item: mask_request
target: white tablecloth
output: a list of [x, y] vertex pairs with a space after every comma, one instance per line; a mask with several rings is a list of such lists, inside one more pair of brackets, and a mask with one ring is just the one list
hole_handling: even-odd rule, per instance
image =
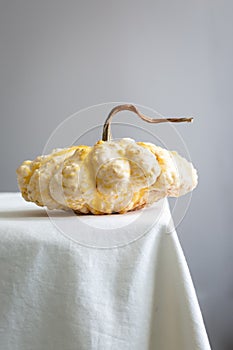
[[23, 201], [19, 194], [0, 194], [0, 350], [143, 350], [185, 350], [210, 349], [208, 340], [196, 296], [185, 259], [175, 231], [171, 231], [170, 212], [166, 201], [157, 203], [155, 207], [147, 209], [143, 214], [139, 211], [123, 215], [74, 217], [54, 211], [54, 217], [48, 217], [44, 209]]

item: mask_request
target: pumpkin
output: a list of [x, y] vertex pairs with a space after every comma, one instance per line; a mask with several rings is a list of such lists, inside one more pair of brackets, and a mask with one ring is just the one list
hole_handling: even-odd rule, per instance
[[143, 142], [136, 142], [130, 138], [125, 138], [117, 140], [112, 140], [110, 127], [112, 118], [119, 111], [128, 110], [137, 114], [141, 119], [151, 123], [174, 122], [191, 122], [193, 118], [182, 118], [152, 119], [142, 114], [135, 106], [128, 104], [115, 107], [108, 116], [104, 125], [102, 139], [92, 147], [83, 145], [74, 146], [67, 148], [54, 150], [51, 154], [39, 156], [33, 161], [28, 160], [23, 162], [17, 170], [17, 178], [19, 187], [24, 199], [35, 203], [39, 206], [45, 206], [49, 209], [71, 209], [76, 213], [108, 214], [119, 213], [140, 209], [168, 196], [178, 197], [185, 194], [195, 188], [197, 184], [197, 173], [192, 164], [175, 152], [166, 150], [151, 143]]

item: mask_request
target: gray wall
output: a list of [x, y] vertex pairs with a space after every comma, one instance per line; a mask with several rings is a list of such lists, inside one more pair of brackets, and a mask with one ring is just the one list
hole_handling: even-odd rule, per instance
[[232, 233], [231, 225], [233, 188], [232, 183], [232, 131], [233, 45], [232, 2], [223, 0], [133, 1], [50, 1], [0, 0], [0, 109], [1, 191], [16, 191], [15, 169], [25, 159], [32, 158], [41, 153], [50, 134], [65, 118], [83, 107], [107, 101], [132, 101], [155, 109], [166, 115], [196, 115], [195, 123], [191, 126], [180, 126], [179, 131], [187, 145], [192, 159], [199, 171], [199, 188], [194, 192], [188, 212], [178, 229], [178, 233], [189, 265], [213, 349], [233, 350], [232, 257]]

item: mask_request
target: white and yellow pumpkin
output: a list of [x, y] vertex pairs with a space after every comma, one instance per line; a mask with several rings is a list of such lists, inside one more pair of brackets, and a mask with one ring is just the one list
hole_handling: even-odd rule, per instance
[[132, 105], [122, 105], [114, 108], [110, 113], [105, 123], [102, 140], [97, 142], [93, 147], [81, 145], [59, 150], [54, 150], [51, 154], [37, 157], [34, 161], [25, 161], [17, 170], [17, 177], [20, 190], [24, 199], [35, 203], [40, 206], [45, 206], [49, 209], [71, 209], [78, 213], [108, 214], [115, 213], [124, 213], [128, 211], [135, 210], [151, 204], [167, 196], [177, 197], [185, 194], [197, 186], [197, 174], [192, 164], [175, 152], [167, 150], [150, 143], [142, 142], [136, 142], [128, 137], [118, 140], [111, 140], [110, 122], [113, 115], [122, 110], [131, 110], [148, 122], [157, 123], [168, 121], [172, 122], [191, 121], [192, 118], [152, 119], [143, 115]]

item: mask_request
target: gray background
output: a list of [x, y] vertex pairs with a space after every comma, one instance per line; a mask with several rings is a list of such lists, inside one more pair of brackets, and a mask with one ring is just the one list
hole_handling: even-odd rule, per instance
[[[98, 103], [112, 101], [130, 101], [156, 109], [164, 115], [196, 115], [195, 122], [192, 126], [177, 126], [188, 147], [192, 160], [199, 171], [199, 185], [193, 196], [188, 212], [177, 230], [189, 265], [213, 349], [233, 350], [233, 337], [232, 328], [233, 320], [232, 243], [231, 224], [232, 206], [231, 201], [233, 189], [232, 184], [232, 107], [233, 49], [232, 38], [233, 30], [232, 11], [232, 1], [209, 0], [147, 1], [50, 1], [1, 0], [0, 11], [0, 103], [1, 129], [0, 141], [1, 161], [0, 191], [17, 191], [15, 169], [25, 159], [32, 158], [41, 153], [50, 134], [66, 117], [83, 108]], [[85, 127], [85, 117], [80, 123]]]

